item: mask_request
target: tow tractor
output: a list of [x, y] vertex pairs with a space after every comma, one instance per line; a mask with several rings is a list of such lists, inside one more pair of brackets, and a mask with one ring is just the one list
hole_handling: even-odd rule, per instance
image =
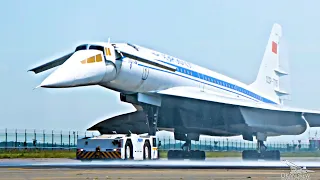
[[159, 154], [158, 149], [157, 140], [156, 136], [143, 135], [133, 134], [104, 134], [99, 136], [93, 137], [89, 137], [81, 138], [77, 140], [77, 147], [76, 158], [80, 160], [91, 160], [95, 159], [102, 160], [113, 160], [117, 159], [128, 160], [152, 160], [159, 159]]

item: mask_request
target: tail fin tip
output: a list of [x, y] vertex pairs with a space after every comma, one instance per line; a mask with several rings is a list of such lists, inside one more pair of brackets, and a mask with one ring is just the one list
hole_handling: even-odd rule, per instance
[[280, 37], [282, 37], [282, 28], [280, 24], [276, 23], [274, 23], [272, 30], [272, 32], [276, 35]]

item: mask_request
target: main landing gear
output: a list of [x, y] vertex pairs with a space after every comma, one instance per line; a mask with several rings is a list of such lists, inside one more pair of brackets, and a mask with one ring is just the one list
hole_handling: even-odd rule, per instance
[[[187, 159], [200, 160], [204, 160], [205, 158], [205, 153], [204, 151], [196, 150], [191, 150], [191, 140], [195, 140], [198, 141], [199, 139], [199, 134], [196, 135], [192, 134], [187, 134], [179, 133], [175, 133], [175, 137], [176, 137], [176, 134], [177, 134], [177, 138], [174, 139], [176, 139], [184, 141], [186, 141], [181, 148], [183, 149], [181, 150], [169, 150], [168, 153], [168, 159]], [[149, 135], [156, 135], [158, 121], [159, 111], [159, 107], [146, 105], [143, 109], [146, 113], [146, 124], [148, 125], [149, 131]]]
[[257, 150], [244, 150], [242, 153], [242, 159], [245, 160], [256, 160], [260, 159], [267, 160], [279, 161], [280, 159], [280, 151], [278, 150], [272, 150], [268, 151], [266, 150], [267, 148], [264, 144], [262, 140], [258, 140], [257, 146]]
[[151, 106], [147, 106], [144, 108], [146, 112], [146, 123], [148, 126], [149, 131], [149, 135], [155, 136], [156, 135], [158, 119], [159, 109], [159, 107]]
[[186, 159], [197, 160], [205, 160], [205, 153], [204, 151], [196, 150], [191, 150], [191, 140], [188, 140], [183, 144], [182, 149], [183, 150], [169, 150], [167, 156], [169, 161], [170, 160]]

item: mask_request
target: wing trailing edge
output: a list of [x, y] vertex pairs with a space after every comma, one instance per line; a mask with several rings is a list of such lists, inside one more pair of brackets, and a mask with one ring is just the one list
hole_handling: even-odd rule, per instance
[[191, 87], [177, 87], [173, 88], [170, 88], [166, 90], [158, 91], [157, 93], [161, 95], [174, 96], [187, 98], [206, 101], [211, 102], [227, 104], [236, 106], [254, 108], [267, 110], [279, 112], [280, 111], [290, 112], [295, 113], [301, 113], [305, 118], [308, 123], [309, 123], [310, 127], [320, 127], [320, 111], [316, 110], [297, 108], [286, 106], [279, 104], [280, 105], [274, 104], [270, 104], [259, 102], [253, 102], [248, 100], [244, 100], [235, 98], [228, 97], [216, 94], [213, 92], [206, 91], [202, 91], [201, 92], [199, 88]]

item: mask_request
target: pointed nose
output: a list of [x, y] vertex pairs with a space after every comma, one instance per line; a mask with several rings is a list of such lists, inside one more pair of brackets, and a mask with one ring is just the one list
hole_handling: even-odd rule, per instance
[[[116, 74], [116, 68], [112, 65], [106, 65], [103, 61], [103, 57], [101, 51], [95, 50], [87, 50], [83, 51], [77, 51], [64, 63], [55, 71], [44, 80], [39, 86], [46, 88], [65, 88], [83, 86], [96, 85], [102, 81], [113, 80]], [[107, 73], [107, 77], [109, 78], [105, 78]]]
[[46, 78], [40, 85], [40, 87], [49, 88], [59, 88], [72, 87], [74, 82], [74, 75], [73, 77], [72, 73], [66, 73], [62, 67], [58, 69]]

